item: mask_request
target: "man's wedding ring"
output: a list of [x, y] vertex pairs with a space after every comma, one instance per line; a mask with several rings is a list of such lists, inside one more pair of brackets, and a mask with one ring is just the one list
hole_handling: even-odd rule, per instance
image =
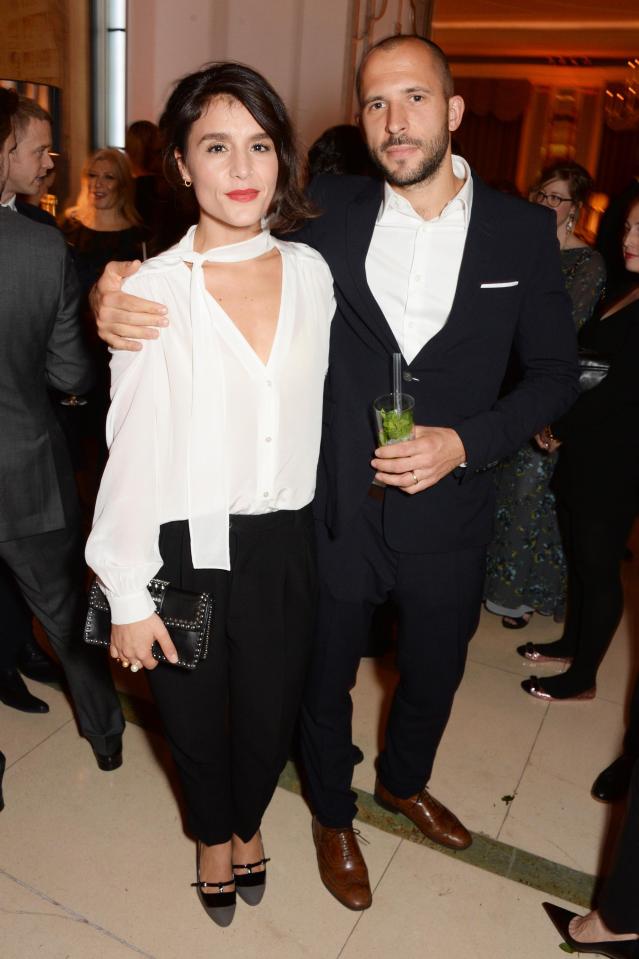
[[416, 475], [415, 471], [412, 470], [410, 471], [413, 478], [415, 484], [417, 484], [420, 482], [419, 481]]
[[141, 665], [136, 663], [135, 663], [131, 665], [130, 670], [133, 674], [137, 672], [141, 669]]

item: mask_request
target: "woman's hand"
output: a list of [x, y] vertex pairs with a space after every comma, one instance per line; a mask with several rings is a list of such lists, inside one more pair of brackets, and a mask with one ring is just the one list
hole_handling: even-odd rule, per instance
[[544, 452], [551, 453], [555, 452], [561, 445], [561, 441], [555, 438], [549, 426], [547, 426], [540, 432], [535, 435], [535, 439], [538, 445]]
[[112, 625], [110, 653], [114, 659], [120, 659], [123, 663], [132, 664], [140, 663], [147, 669], [153, 669], [159, 664], [152, 655], [151, 650], [154, 641], [157, 640], [166, 658], [173, 663], [177, 662], [178, 656], [175, 647], [165, 626], [161, 619], [156, 613], [144, 620], [124, 625]]

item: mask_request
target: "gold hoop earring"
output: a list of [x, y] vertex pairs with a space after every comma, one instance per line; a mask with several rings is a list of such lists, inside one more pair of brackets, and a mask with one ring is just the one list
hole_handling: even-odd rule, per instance
[[184, 177], [183, 181], [184, 185], [187, 189], [191, 187], [192, 183], [191, 179]]

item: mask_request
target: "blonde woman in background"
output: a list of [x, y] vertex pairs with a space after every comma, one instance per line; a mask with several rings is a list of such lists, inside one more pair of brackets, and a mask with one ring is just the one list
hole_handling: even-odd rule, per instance
[[73, 249], [82, 287], [86, 294], [101, 273], [109, 260], [130, 260], [143, 258], [144, 231], [134, 201], [134, 183], [126, 155], [115, 149], [100, 149], [89, 158], [82, 169], [80, 191], [75, 204], [66, 210], [61, 225], [67, 241]]
[[134, 204], [134, 183], [127, 155], [115, 149], [100, 149], [89, 157], [82, 169], [80, 190], [75, 204], [66, 210], [62, 219], [61, 228], [72, 251], [83, 294], [81, 313], [86, 340], [92, 354], [95, 371], [95, 386], [82, 400], [74, 397], [61, 400], [64, 406], [88, 405], [80, 417], [75, 409], [63, 417], [65, 430], [71, 448], [76, 470], [82, 473], [80, 484], [85, 511], [91, 512], [99, 478], [107, 456], [104, 431], [109, 399], [109, 357], [107, 348], [97, 336], [87, 296], [109, 261], [128, 261], [145, 258], [146, 234]]

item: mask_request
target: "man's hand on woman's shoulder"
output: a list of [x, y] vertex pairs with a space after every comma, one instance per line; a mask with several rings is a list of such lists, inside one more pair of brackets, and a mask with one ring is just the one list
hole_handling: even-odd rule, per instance
[[98, 334], [110, 347], [121, 350], [136, 351], [142, 348], [141, 340], [158, 338], [159, 333], [157, 328], [167, 326], [166, 307], [121, 291], [123, 281], [137, 272], [140, 267], [140, 260], [128, 262], [109, 262], [97, 284], [93, 288], [90, 295], [90, 304], [96, 319]]

